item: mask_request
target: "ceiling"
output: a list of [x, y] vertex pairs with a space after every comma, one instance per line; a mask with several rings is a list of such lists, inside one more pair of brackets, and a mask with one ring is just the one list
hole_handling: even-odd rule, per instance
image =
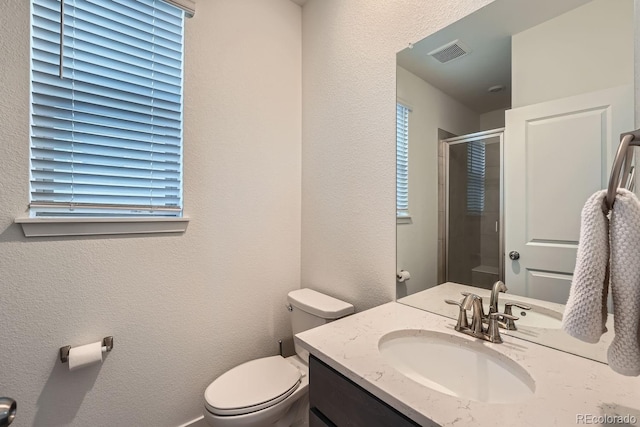
[[[397, 54], [397, 63], [401, 66], [469, 107], [480, 114], [499, 109], [510, 108], [511, 104], [511, 36], [589, 2], [591, 0], [497, 0], [472, 14], [414, 44]], [[427, 54], [454, 40], [458, 40], [471, 49], [471, 53], [443, 64]], [[504, 85], [506, 90], [496, 93], [489, 93], [486, 89], [496, 85]]]
[[309, 0], [290, 0], [293, 2], [301, 6], [302, 6]]

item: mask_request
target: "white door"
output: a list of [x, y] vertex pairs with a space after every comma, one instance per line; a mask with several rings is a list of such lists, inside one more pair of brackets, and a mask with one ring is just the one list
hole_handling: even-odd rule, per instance
[[[579, 237], [581, 210], [588, 197], [596, 191], [607, 187], [609, 171], [619, 142], [619, 134], [633, 129], [633, 89], [628, 86], [619, 87], [509, 110], [506, 114], [504, 157], [505, 221], [505, 282], [512, 293], [566, 304], [574, 268]], [[519, 254], [519, 259], [513, 261], [509, 255], [513, 250]]]

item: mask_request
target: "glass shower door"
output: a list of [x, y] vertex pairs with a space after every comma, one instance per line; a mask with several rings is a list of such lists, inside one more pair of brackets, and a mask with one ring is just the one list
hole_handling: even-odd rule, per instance
[[459, 283], [490, 289], [495, 281], [503, 280], [502, 241], [502, 151], [503, 129], [478, 133], [444, 140], [446, 151], [446, 280]]

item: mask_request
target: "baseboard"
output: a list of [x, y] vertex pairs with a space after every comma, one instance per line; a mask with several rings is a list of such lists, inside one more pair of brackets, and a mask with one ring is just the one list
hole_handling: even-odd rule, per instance
[[207, 427], [207, 424], [205, 420], [204, 421], [204, 416], [201, 416], [197, 418], [179, 426], [177, 427]]

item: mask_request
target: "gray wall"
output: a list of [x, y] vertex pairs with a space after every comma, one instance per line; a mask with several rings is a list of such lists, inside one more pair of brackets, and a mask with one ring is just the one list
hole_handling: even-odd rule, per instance
[[408, 104], [411, 109], [409, 117], [409, 203], [410, 222], [402, 221], [397, 223], [397, 238], [396, 265], [398, 270], [410, 271], [411, 279], [397, 285], [397, 296], [413, 294], [438, 284], [438, 267], [436, 254], [440, 246], [438, 240], [438, 192], [439, 188], [438, 153], [438, 133], [440, 128], [459, 134], [464, 134], [477, 131], [479, 124], [479, 115], [458, 101], [398, 65], [397, 72], [397, 95], [399, 100]]
[[[25, 240], [12, 220], [25, 213], [28, 200], [28, 162], [29, 6], [27, 0], [0, 1], [0, 53], [5, 65], [0, 76], [0, 289], [0, 364], [2, 371], [0, 394], [18, 398], [21, 407], [15, 426], [175, 426], [201, 414], [203, 388], [216, 376], [237, 363], [276, 352], [274, 340], [290, 332], [282, 303], [288, 290], [299, 287], [301, 255], [303, 283], [355, 303], [359, 311], [393, 299], [395, 295], [395, 145], [395, 53], [478, 8], [491, 0], [405, 0], [397, 3], [366, 0], [310, 0], [303, 10], [301, 61], [300, 9], [288, 0], [199, 0], [197, 16], [187, 23], [185, 110], [185, 204], [192, 221], [185, 236]], [[94, 341], [109, 333], [116, 337], [116, 348], [99, 368], [69, 374], [57, 361], [58, 346]], [[640, 25], [636, 12], [636, 93], [640, 95]], [[300, 115], [301, 88], [305, 96]]]
[[413, 0], [391, 1], [355, 0], [310, 0], [303, 8], [303, 96], [302, 183], [302, 285], [312, 287], [351, 302], [360, 310], [393, 300], [396, 294], [395, 273], [396, 222], [395, 215], [395, 144], [396, 53], [491, 1], [487, 0]]
[[[0, 393], [18, 399], [20, 409], [14, 426], [176, 426], [202, 415], [204, 389], [216, 376], [237, 364], [256, 357], [277, 354], [276, 339], [291, 334], [284, 304], [288, 291], [299, 287], [300, 257], [301, 8], [288, 0], [218, 1], [198, 1], [196, 17], [186, 21], [184, 136], [184, 211], [192, 219], [186, 234], [169, 236], [25, 239], [13, 219], [26, 213], [29, 197], [29, 0], [3, 0], [0, 4], [0, 55], [3, 65], [0, 81]], [[101, 365], [70, 373], [58, 360], [58, 347], [97, 341], [107, 335], [115, 336], [115, 348]]]

